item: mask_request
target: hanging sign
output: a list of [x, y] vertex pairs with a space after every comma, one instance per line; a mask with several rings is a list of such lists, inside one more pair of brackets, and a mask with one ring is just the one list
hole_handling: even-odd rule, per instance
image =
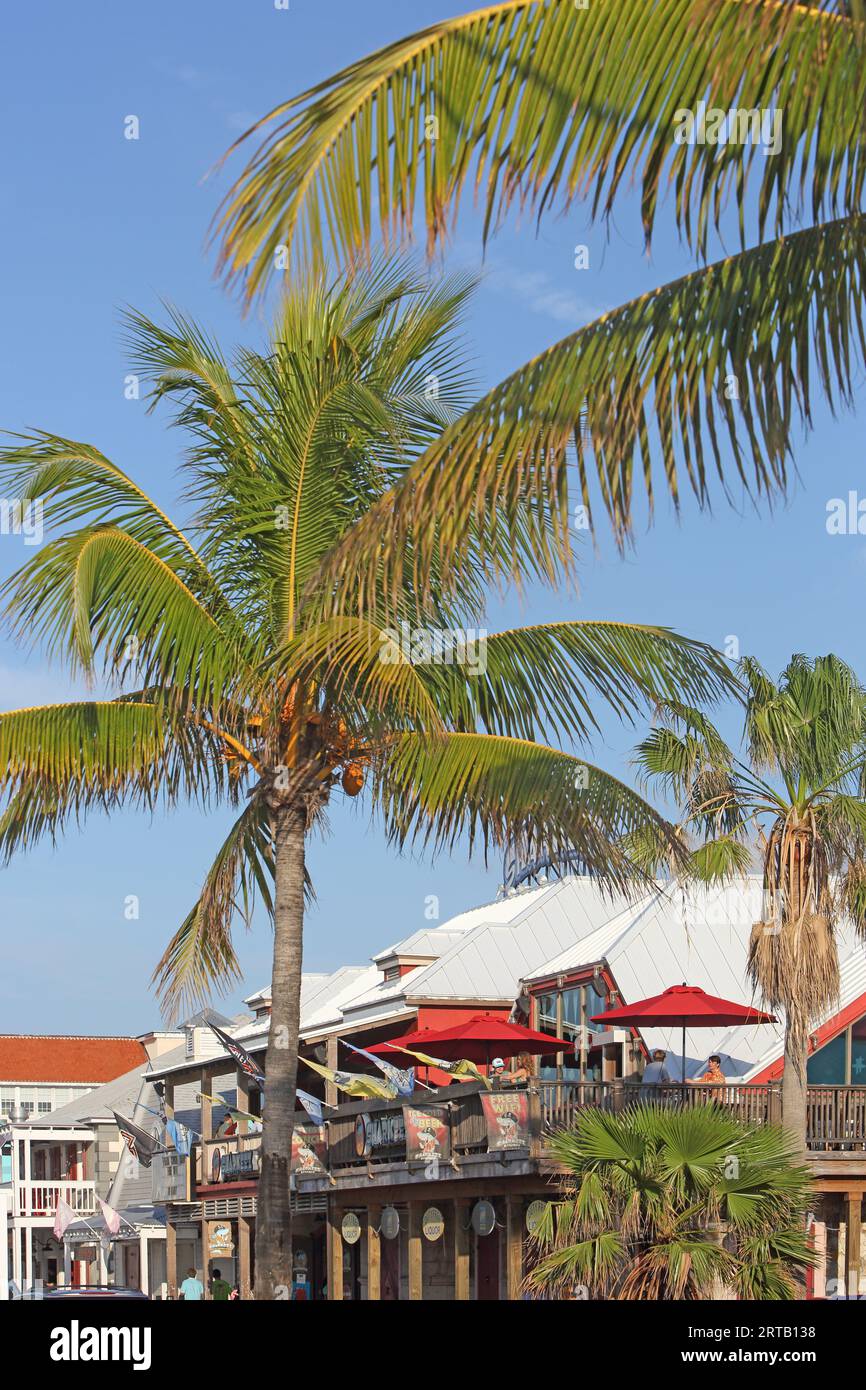
[[481, 1094], [480, 1098], [487, 1126], [488, 1152], [530, 1147], [529, 1126], [529, 1097], [527, 1092], [504, 1091]]
[[480, 1200], [474, 1205], [471, 1216], [471, 1224], [474, 1231], [480, 1236], [489, 1236], [495, 1228], [495, 1210], [491, 1202], [487, 1200]]
[[214, 1147], [211, 1152], [211, 1171], [210, 1180], [212, 1184], [231, 1182], [251, 1181], [258, 1178], [260, 1170], [260, 1139], [256, 1147], [237, 1149], [236, 1141], [232, 1140]]
[[531, 1234], [537, 1230], [546, 1212], [548, 1204], [541, 1200], [532, 1201], [526, 1211], [525, 1218], [526, 1231]]
[[342, 1237], [347, 1244], [352, 1245], [358, 1242], [361, 1236], [362, 1231], [360, 1222], [357, 1216], [354, 1212], [344, 1214], [341, 1225]]
[[431, 1241], [436, 1241], [443, 1235], [445, 1227], [445, 1220], [441, 1211], [434, 1205], [425, 1210], [422, 1219], [422, 1231], [425, 1238]]
[[429, 1161], [435, 1159], [449, 1161], [451, 1154], [449, 1111], [445, 1105], [420, 1107], [405, 1105], [403, 1111], [407, 1161]]
[[294, 1128], [292, 1136], [291, 1172], [299, 1176], [320, 1176], [327, 1174], [327, 1140], [324, 1126], [313, 1126], [299, 1125]]
[[382, 1236], [389, 1240], [394, 1239], [399, 1235], [400, 1229], [400, 1218], [399, 1213], [396, 1208], [392, 1206], [388, 1206], [382, 1210], [380, 1228]]
[[221, 1222], [208, 1222], [208, 1248], [210, 1258], [231, 1258], [234, 1248], [231, 1224], [225, 1221]]

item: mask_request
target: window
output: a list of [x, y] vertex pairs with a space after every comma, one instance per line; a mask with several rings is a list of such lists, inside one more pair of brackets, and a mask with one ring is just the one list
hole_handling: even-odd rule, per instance
[[807, 1060], [807, 1081], [813, 1085], [853, 1085], [866, 1086], [866, 1015], [856, 1021], [836, 1037], [821, 1047]]
[[[582, 982], [572, 984], [562, 990], [537, 996], [536, 1024], [540, 1031], [551, 1033], [563, 1039], [563, 1064], [561, 1070], [556, 1067], [556, 1054], [549, 1054], [541, 1059], [540, 1074], [545, 1079], [598, 1081], [602, 1079], [602, 1048], [595, 1045], [594, 1035], [601, 1030], [591, 1021], [593, 1016], [604, 1011], [607, 1005], [606, 987], [601, 979], [590, 978]], [[617, 1075], [623, 1074], [620, 1058], [616, 1063]]]
[[51, 1101], [39, 1101], [37, 1107], [37, 1112], [40, 1114], [48, 1114], [52, 1109]]

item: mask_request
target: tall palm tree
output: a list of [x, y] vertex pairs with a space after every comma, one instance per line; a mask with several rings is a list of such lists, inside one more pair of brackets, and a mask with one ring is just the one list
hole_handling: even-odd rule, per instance
[[[363, 259], [376, 230], [388, 244], [410, 235], [423, 216], [429, 253], [444, 245], [467, 183], [484, 207], [484, 242], [515, 205], [542, 217], [580, 201], [594, 216], [614, 214], [622, 194], [639, 185], [644, 238], [650, 244], [666, 186], [673, 190], [673, 217], [699, 268], [574, 331], [488, 392], [418, 459], [411, 487], [381, 505], [395, 513], [387, 559], [402, 566], [401, 536], [434, 502], [473, 496], [481, 530], [508, 534], [510, 545], [485, 557], [486, 564], [521, 567], [527, 558], [548, 576], [572, 558], [566, 473], [572, 448], [580, 500], [591, 525], [606, 512], [621, 544], [629, 535], [640, 481], [651, 511], [659, 478], [678, 509], [685, 489], [706, 505], [714, 473], [725, 495], [773, 496], [785, 487], [796, 418], [809, 425], [816, 384], [829, 400], [851, 402], [851, 372], [864, 347], [866, 65], [863, 0], [501, 0], [391, 43], [276, 107], [234, 145], [262, 138], [224, 200], [213, 227], [223, 273], [251, 298], [296, 254], [304, 258], [325, 244], [349, 263]], [[696, 115], [702, 101], [707, 109], [738, 110], [730, 144], [690, 137], [681, 115]], [[712, 231], [727, 228], [727, 211], [740, 249], [715, 264], [704, 263]], [[465, 557], [470, 538], [451, 530], [436, 538], [454, 569]], [[359, 564], [368, 539], [362, 528], [353, 535], [346, 565]], [[542, 517], [550, 521], [549, 545], [539, 553], [535, 524]], [[375, 512], [366, 523], [373, 536], [381, 524]]]
[[[625, 718], [660, 700], [712, 701], [731, 681], [720, 655], [661, 628], [606, 622], [560, 622], [483, 637], [484, 589], [478, 535], [471, 544], [473, 570], [458, 594], [445, 598], [440, 554], [428, 550], [423, 603], [409, 564], [395, 605], [372, 590], [362, 611], [353, 604], [363, 577], [344, 573], [336, 615], [322, 562], [398, 483], [468, 396], [454, 326], [470, 288], [464, 280], [432, 285], [406, 267], [382, 262], [366, 274], [329, 283], [314, 274], [291, 289], [264, 351], [241, 349], [229, 362], [199, 328], [175, 312], [164, 327], [133, 313], [129, 319], [133, 364], [187, 436], [185, 494], [195, 505], [188, 533], [172, 522], [132, 479], [96, 448], [48, 434], [20, 438], [0, 454], [0, 482], [6, 496], [42, 497], [51, 539], [6, 585], [7, 616], [14, 635], [43, 644], [71, 667], [112, 681], [110, 697], [0, 714], [0, 785], [10, 799], [0, 822], [0, 852], [7, 856], [93, 811], [178, 804], [227, 805], [239, 812], [196, 901], [159, 962], [156, 978], [169, 1011], [238, 979], [231, 920], [259, 894], [274, 921], [272, 1009], [266, 1058], [267, 1092], [256, 1238], [257, 1297], [291, 1284], [289, 1173], [298, 1045], [307, 839], [333, 795], [366, 790], [392, 842], [478, 848], [515, 841], [529, 850], [576, 851], [588, 868], [625, 884], [634, 871], [628, 839], [641, 832], [669, 836], [662, 818], [631, 788], [541, 738], [563, 731], [579, 752], [596, 729], [593, 696]], [[466, 505], [459, 523], [473, 534], [474, 514]]]
[[797, 654], [774, 683], [758, 663], [748, 658], [739, 665], [746, 692], [744, 738], [747, 758], [739, 759], [703, 715], [679, 707], [639, 745], [637, 760], [646, 778], [661, 784], [683, 809], [683, 832], [697, 837], [684, 874], [706, 883], [730, 880], [749, 867], [756, 850], [763, 863], [764, 906], [761, 920], [753, 926], [748, 963], [752, 980], [771, 1007], [785, 1011], [785, 1041], [782, 1089], [783, 1123], [802, 1148], [806, 1131], [806, 1071], [810, 1030], [838, 999], [839, 971], [836, 933], [843, 915], [849, 916], [861, 936], [866, 935], [866, 695], [853, 671], [834, 655], [812, 660]]
[[807, 1169], [798, 1163], [785, 1132], [775, 1126], [758, 1126], [740, 1122], [714, 1103], [679, 1110], [641, 1103], [617, 1115], [589, 1109], [579, 1114], [572, 1129], [558, 1132], [550, 1138], [550, 1154], [563, 1172], [561, 1200], [550, 1204], [532, 1242], [533, 1266], [526, 1280], [530, 1292], [560, 1296], [579, 1284], [590, 1296], [624, 1300], [713, 1299], [724, 1286], [746, 1300], [796, 1299], [804, 1270], [814, 1262], [803, 1227], [812, 1186]]

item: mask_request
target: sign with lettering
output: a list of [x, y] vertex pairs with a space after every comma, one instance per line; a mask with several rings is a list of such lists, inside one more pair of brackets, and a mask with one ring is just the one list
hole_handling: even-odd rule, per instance
[[212, 1184], [232, 1182], [251, 1181], [258, 1179], [260, 1169], [260, 1147], [237, 1149], [235, 1142], [227, 1142], [212, 1148], [210, 1158], [210, 1180]]
[[188, 1157], [172, 1153], [159, 1153], [154, 1156], [151, 1167], [151, 1184], [152, 1200], [154, 1204], [162, 1204], [168, 1202], [188, 1202], [190, 1198], [190, 1167]]
[[341, 1225], [342, 1238], [346, 1243], [351, 1245], [357, 1243], [361, 1236], [362, 1231], [360, 1222], [357, 1216], [354, 1212], [344, 1214]]
[[299, 1176], [319, 1176], [327, 1173], [327, 1140], [324, 1126], [313, 1126], [299, 1125], [294, 1128], [292, 1138], [291, 1171]]
[[525, 1214], [525, 1223], [527, 1232], [531, 1234], [537, 1230], [546, 1213], [549, 1204], [541, 1200], [535, 1200], [529, 1204]]
[[403, 1114], [401, 1110], [375, 1112], [362, 1112], [356, 1117], [355, 1128], [355, 1149], [358, 1157], [367, 1157], [373, 1154], [389, 1151], [401, 1151], [405, 1148], [406, 1138]]
[[482, 1094], [480, 1098], [487, 1126], [489, 1152], [529, 1147], [529, 1099], [527, 1091], [504, 1091]]
[[208, 1222], [208, 1250], [210, 1258], [227, 1258], [232, 1256], [234, 1248], [232, 1229], [230, 1222], [224, 1221]]
[[425, 1238], [431, 1241], [436, 1241], [443, 1235], [445, 1227], [445, 1220], [441, 1211], [437, 1207], [431, 1206], [425, 1210], [422, 1220], [422, 1231]]
[[449, 1160], [451, 1154], [449, 1112], [445, 1105], [417, 1107], [406, 1105], [403, 1109], [407, 1161], [429, 1161], [433, 1159]]

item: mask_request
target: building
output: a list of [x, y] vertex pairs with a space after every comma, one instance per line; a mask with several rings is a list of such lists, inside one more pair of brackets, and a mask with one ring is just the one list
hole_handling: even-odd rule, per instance
[[[311, 1070], [300, 1066], [301, 1084], [334, 1107], [320, 1136], [298, 1112], [300, 1142], [292, 1177], [296, 1251], [295, 1286], [307, 1297], [382, 1299], [494, 1299], [519, 1297], [526, 1232], [550, 1194], [551, 1169], [543, 1141], [546, 1127], [564, 1122], [583, 1104], [618, 1108], [639, 1080], [649, 1049], [662, 1045], [677, 1063], [681, 1040], [660, 1030], [598, 1030], [592, 1015], [685, 981], [727, 998], [751, 1003], [745, 968], [749, 931], [761, 914], [761, 880], [749, 876], [734, 888], [686, 891], [662, 883], [638, 902], [607, 892], [594, 880], [572, 877], [526, 890], [411, 935], [375, 955], [371, 965], [304, 977], [300, 1056], [356, 1071], [372, 1069], [340, 1042], [364, 1046], [402, 1036], [412, 1028], [448, 1026], [484, 1009], [497, 1017], [520, 1016], [564, 1043], [521, 1092], [502, 1091], [493, 1105], [483, 1086], [467, 1084], [413, 1096], [411, 1103], [367, 1101], [346, 1103]], [[861, 1266], [862, 1197], [866, 1179], [866, 1088], [856, 1085], [866, 1060], [866, 949], [843, 928], [840, 944], [842, 987], [840, 1006], [814, 1030], [806, 1143], [817, 1192], [813, 1237], [824, 1258], [811, 1292], [866, 1288]], [[227, 1132], [224, 1105], [205, 1101], [193, 1126], [200, 1132], [185, 1175], [172, 1192], [163, 1185], [167, 1223], [167, 1279], [170, 1295], [187, 1263], [219, 1268], [247, 1295], [253, 1280], [259, 1135], [246, 1121]], [[687, 1034], [685, 1076], [699, 1074], [709, 1053], [719, 1051], [727, 1079], [723, 1099], [745, 1117], [780, 1119], [781, 1025], [693, 1031]], [[153, 1068], [164, 1087], [167, 1113], [200, 1091], [258, 1115], [261, 1100], [254, 1085], [222, 1054]], [[265, 989], [245, 1000], [255, 1016], [234, 1035], [264, 1065], [269, 997]], [[433, 1084], [449, 1079], [431, 1072]]]
[[[8, 1208], [8, 1231], [2, 1247], [8, 1266], [8, 1277], [20, 1291], [44, 1285], [116, 1282], [159, 1294], [165, 1286], [165, 1217], [152, 1200], [151, 1174], [128, 1156], [114, 1116], [115, 1111], [147, 1129], [153, 1127], [160, 1100], [148, 1076], [156, 1061], [168, 1064], [189, 1056], [204, 1056], [217, 1045], [213, 1034], [204, 1025], [207, 1018], [230, 1027], [238, 1024], [218, 1014], [200, 1014], [174, 1032], [155, 1031], [134, 1039], [46, 1039], [49, 1044], [72, 1041], [71, 1056], [60, 1046], [47, 1046], [42, 1062], [31, 1059], [30, 1075], [51, 1076], [55, 1094], [64, 1094], [56, 1078], [66, 1079], [72, 1071], [95, 1073], [96, 1060], [76, 1044], [96, 1042], [122, 1045], [93, 1050], [104, 1071], [131, 1059], [135, 1064], [103, 1084], [65, 1086], [76, 1095], [55, 1109], [43, 1110], [39, 1101], [13, 1109], [0, 1138], [7, 1159], [3, 1186]], [[57, 1204], [61, 1200], [78, 1215], [60, 1241], [53, 1236]], [[100, 1197], [121, 1214], [121, 1228], [115, 1237], [108, 1234], [98, 1203]], [[38, 1046], [26, 1051], [39, 1055]]]
[[47, 1114], [146, 1060], [146, 1050], [140, 1040], [130, 1037], [96, 1037], [29, 1035], [0, 1035], [0, 1126], [13, 1115], [18, 1119]]

